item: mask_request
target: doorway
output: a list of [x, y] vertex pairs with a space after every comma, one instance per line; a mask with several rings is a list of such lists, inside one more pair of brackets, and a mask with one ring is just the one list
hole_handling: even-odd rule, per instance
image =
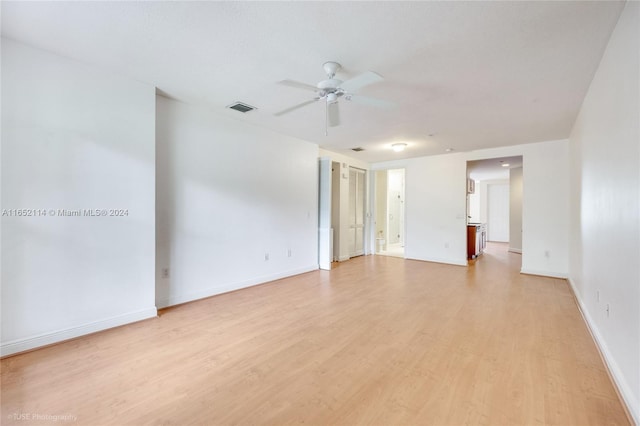
[[[522, 253], [522, 226], [523, 156], [513, 156], [471, 161], [467, 162], [467, 249], [470, 258], [474, 258], [483, 253], [485, 237], [488, 242], [509, 243], [496, 246], [512, 252]], [[475, 248], [472, 247], [477, 239], [478, 229], [482, 238], [483, 243]], [[476, 229], [476, 237], [473, 239], [473, 232], [470, 228]]]
[[400, 257], [404, 257], [405, 235], [405, 169], [377, 170], [375, 177], [375, 213], [376, 211], [375, 231], [376, 245], [375, 250], [376, 254]]

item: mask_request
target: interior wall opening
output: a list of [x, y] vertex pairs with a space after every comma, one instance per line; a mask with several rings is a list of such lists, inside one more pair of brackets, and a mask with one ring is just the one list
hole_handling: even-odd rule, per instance
[[514, 156], [471, 161], [467, 162], [467, 249], [468, 259], [477, 259], [483, 254], [488, 242], [502, 243], [505, 250], [517, 253], [522, 253], [522, 222], [523, 156]]
[[379, 170], [375, 172], [375, 231], [376, 245], [375, 250], [376, 254], [400, 257], [404, 257], [405, 235], [405, 169], [391, 169], [389, 170]]

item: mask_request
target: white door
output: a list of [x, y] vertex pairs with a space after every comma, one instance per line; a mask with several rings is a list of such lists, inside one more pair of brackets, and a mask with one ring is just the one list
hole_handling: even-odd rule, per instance
[[509, 185], [505, 184], [490, 184], [488, 187], [488, 198], [487, 241], [504, 242], [509, 242]]
[[349, 257], [364, 255], [364, 233], [365, 211], [365, 171], [360, 169], [350, 168], [349, 175]]
[[331, 270], [332, 251], [331, 218], [332, 170], [331, 158], [321, 158], [319, 165], [319, 221], [318, 260], [320, 269]]

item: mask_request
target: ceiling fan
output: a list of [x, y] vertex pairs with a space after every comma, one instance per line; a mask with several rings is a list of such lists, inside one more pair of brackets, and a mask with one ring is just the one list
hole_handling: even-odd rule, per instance
[[347, 99], [345, 100], [378, 107], [391, 107], [395, 105], [390, 102], [374, 98], [359, 95], [355, 93], [357, 90], [374, 83], [384, 80], [384, 78], [375, 72], [368, 71], [346, 81], [335, 78], [336, 72], [342, 67], [339, 63], [330, 61], [325, 63], [323, 66], [328, 78], [314, 85], [299, 82], [291, 80], [283, 80], [278, 83], [282, 85], [315, 92], [315, 97], [309, 100], [285, 109], [274, 114], [278, 117], [321, 100], [325, 102], [325, 134], [327, 134], [327, 126], [333, 127], [340, 124], [340, 120], [338, 102], [339, 98]]

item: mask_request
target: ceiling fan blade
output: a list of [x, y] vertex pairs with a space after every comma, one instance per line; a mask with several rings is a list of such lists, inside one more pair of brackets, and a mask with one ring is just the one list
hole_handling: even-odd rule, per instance
[[340, 123], [339, 107], [339, 103], [338, 102], [328, 103], [328, 123], [330, 127], [335, 127], [339, 125]]
[[301, 108], [317, 101], [320, 98], [314, 98], [314, 99], [307, 101], [304, 102], [288, 108], [278, 112], [273, 115], [277, 116], [280, 116], [286, 114], [295, 110]]
[[308, 90], [316, 92], [318, 89], [317, 87], [304, 83], [291, 80], [283, 80], [279, 82], [278, 83], [278, 84], [296, 88], [301, 89]]
[[383, 108], [391, 108], [397, 105], [391, 102], [375, 98], [357, 95], [349, 95], [345, 97], [346, 99], [357, 103]]
[[372, 71], [368, 71], [344, 82], [339, 86], [346, 92], [354, 92], [365, 86], [384, 80], [384, 78], [378, 74]]

